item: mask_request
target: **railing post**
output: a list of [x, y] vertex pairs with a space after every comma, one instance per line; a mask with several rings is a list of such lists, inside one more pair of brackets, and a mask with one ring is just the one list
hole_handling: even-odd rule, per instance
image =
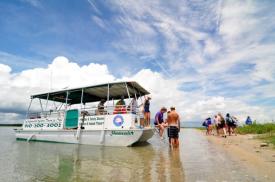
[[42, 104], [41, 99], [39, 99], [40, 105], [42, 112], [43, 116], [44, 114], [44, 112]]
[[83, 101], [84, 89], [85, 88], [82, 88], [81, 97], [81, 108], [82, 110]]
[[[131, 98], [130, 95], [128, 87], [126, 81], [125, 84], [128, 96], [129, 100]], [[130, 112], [132, 112], [132, 103], [130, 106]], [[127, 112], [127, 107], [126, 109], [126, 114]]]
[[47, 97], [46, 107], [45, 109], [47, 112], [48, 101], [49, 97], [49, 93], [48, 92]]
[[69, 93], [70, 92], [66, 91], [66, 97], [65, 102], [66, 106], [65, 104], [65, 110], [67, 110], [68, 97]]
[[109, 114], [108, 109], [109, 101], [110, 97], [109, 99], [110, 95], [110, 85], [108, 82], [107, 96], [107, 102], [106, 106], [107, 106], [106, 108], [107, 112], [107, 116]]

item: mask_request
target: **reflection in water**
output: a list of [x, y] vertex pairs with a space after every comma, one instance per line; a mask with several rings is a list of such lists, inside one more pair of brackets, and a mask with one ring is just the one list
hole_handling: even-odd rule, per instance
[[183, 181], [184, 177], [182, 164], [180, 159], [179, 150], [170, 150], [168, 146], [157, 139], [152, 139], [151, 144], [141, 146], [129, 147], [107, 147], [80, 145], [46, 143], [34, 142], [29, 143], [17, 141], [17, 151], [22, 151], [17, 153], [17, 167], [16, 172], [25, 177], [26, 181], [129, 181]]
[[170, 171], [167, 173], [170, 174], [170, 179], [172, 180], [169, 180], [174, 182], [179, 181], [183, 181], [184, 178], [183, 167], [180, 157], [180, 149], [176, 149], [174, 150], [170, 150], [170, 169], [169, 167]]
[[57, 180], [60, 181], [69, 181], [69, 180], [71, 177], [74, 170], [74, 165], [73, 161], [69, 158], [64, 158], [60, 160], [59, 159], [58, 175], [58, 176]]
[[230, 156], [226, 155], [223, 149], [216, 146], [209, 142], [203, 134], [195, 130], [189, 129], [184, 129], [180, 134], [180, 148], [173, 150], [168, 147], [168, 143], [155, 136], [147, 144], [130, 147], [106, 147], [82, 145], [63, 144], [51, 143], [16, 141], [12, 128], [0, 128], [0, 181], [11, 182], [38, 181], [53, 182], [57, 181], [61, 182], [78, 181], [169, 181], [249, 181], [267, 181], [267, 177], [257, 175], [243, 166], [239, 161], [231, 160]]
[[16, 141], [11, 128], [9, 130], [0, 128], [0, 135], [2, 138], [2, 143], [0, 143], [1, 162], [0, 169], [0, 181], [50, 181], [67, 181], [143, 181], [184, 181], [183, 168], [178, 150], [170, 150], [168, 144], [154, 137], [146, 143], [132, 147], [107, 147], [83, 145], [64, 144], [41, 142], [34, 142]]

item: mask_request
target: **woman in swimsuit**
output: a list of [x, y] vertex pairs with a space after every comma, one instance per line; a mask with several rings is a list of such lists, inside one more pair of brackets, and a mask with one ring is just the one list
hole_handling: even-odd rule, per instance
[[148, 95], [146, 99], [145, 98], [144, 108], [144, 112], [145, 126], [149, 126], [150, 124], [150, 101], [149, 100], [151, 99]]

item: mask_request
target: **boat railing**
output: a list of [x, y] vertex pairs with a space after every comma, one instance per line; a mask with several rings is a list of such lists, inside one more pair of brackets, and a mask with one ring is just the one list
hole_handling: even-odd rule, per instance
[[143, 116], [143, 114], [139, 109], [138, 107], [134, 107], [123, 105], [117, 105], [115, 106], [94, 107], [91, 107], [82, 109], [81, 112], [82, 114], [91, 115], [105, 115], [122, 114], [135, 114], [141, 116]]
[[28, 114], [27, 118], [30, 119], [37, 119], [42, 118], [40, 119], [49, 118], [64, 118], [65, 114], [65, 110], [51, 110], [47, 111], [39, 112], [34, 112], [28, 113]]
[[[111, 106], [97, 107], [93, 107], [83, 108], [79, 110], [81, 115], [85, 114], [86, 115], [92, 116], [97, 115], [104, 115], [123, 114], [133, 114], [137, 115], [141, 118], [143, 118], [143, 114], [138, 107], [134, 107], [123, 105], [117, 105], [115, 106]], [[27, 118], [29, 119], [50, 118], [64, 118], [65, 116], [65, 110], [52, 110], [48, 111], [38, 112], [33, 112], [29, 113]], [[71, 109], [66, 109], [69, 110]]]

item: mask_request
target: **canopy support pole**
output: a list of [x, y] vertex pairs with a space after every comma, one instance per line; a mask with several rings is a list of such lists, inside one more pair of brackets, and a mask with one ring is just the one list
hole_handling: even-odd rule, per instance
[[66, 98], [65, 102], [66, 106], [65, 104], [65, 110], [67, 110], [68, 97], [69, 93], [70, 92], [66, 91]]
[[[128, 96], [129, 100], [131, 97], [130, 96], [128, 87], [126, 81], [125, 84]], [[132, 112], [132, 104], [130, 104], [130, 112]], [[126, 111], [127, 111], [127, 110], [126, 109]]]
[[45, 110], [47, 111], [48, 104], [49, 94], [48, 92], [47, 97], [46, 106]]
[[28, 118], [30, 109], [32, 102], [33, 98], [31, 98], [31, 100], [29, 104], [28, 109], [26, 114], [26, 118]]
[[39, 99], [40, 105], [42, 112], [43, 113], [44, 112], [42, 104], [41, 99]]
[[83, 101], [84, 89], [82, 87], [81, 98], [81, 108], [82, 110]]
[[107, 97], [107, 103], [109, 100], [110, 89], [110, 85], [108, 84]]
[[110, 97], [110, 85], [108, 82], [107, 96], [107, 105], [106, 103], [107, 116], [109, 114], [108, 110]]
[[126, 90], [127, 90], [128, 97], [130, 100], [130, 96], [127, 84], [125, 81]]

